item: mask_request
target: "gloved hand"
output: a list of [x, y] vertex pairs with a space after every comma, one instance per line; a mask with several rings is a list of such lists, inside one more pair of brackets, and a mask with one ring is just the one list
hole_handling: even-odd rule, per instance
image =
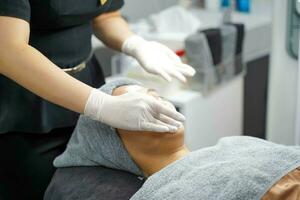
[[187, 82], [185, 76], [191, 77], [195, 74], [195, 70], [190, 66], [182, 63], [179, 57], [167, 47], [157, 42], [151, 41], [147, 41], [136, 35], [134, 35], [125, 40], [122, 46], [122, 51], [126, 54], [134, 57], [145, 70], [150, 73], [162, 76], [165, 79], [170, 82], [172, 80], [171, 76], [176, 78], [183, 82]]
[[104, 123], [112, 127], [126, 130], [139, 131], [169, 132], [176, 132], [181, 125], [181, 124], [185, 119], [183, 115], [172, 109], [153, 97], [142, 93], [136, 92], [129, 92], [125, 94], [118, 96], [114, 96], [108, 95], [94, 88], [91, 92], [85, 107], [84, 115], [88, 116], [93, 119]]

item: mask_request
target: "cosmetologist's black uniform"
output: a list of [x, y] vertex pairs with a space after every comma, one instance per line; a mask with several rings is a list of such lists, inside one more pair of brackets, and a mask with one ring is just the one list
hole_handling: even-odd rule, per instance
[[[0, 75], [0, 194], [0, 199], [42, 199], [43, 194], [55, 170], [52, 164], [53, 159], [63, 151], [79, 115], [43, 100], [15, 83], [4, 76]], [[117, 10], [121, 8], [124, 4], [123, 0], [0, 0], [0, 16], [5, 16], [17, 18], [27, 21], [30, 25], [30, 39], [29, 44], [38, 50], [49, 59], [58, 66], [62, 68], [71, 68], [78, 65], [83, 62], [86, 62], [86, 68], [74, 75], [75, 78], [94, 87], [99, 87], [104, 83], [104, 79], [102, 71], [94, 56], [91, 53], [92, 19], [103, 13]], [[21, 71], [23, 66], [19, 66]]]

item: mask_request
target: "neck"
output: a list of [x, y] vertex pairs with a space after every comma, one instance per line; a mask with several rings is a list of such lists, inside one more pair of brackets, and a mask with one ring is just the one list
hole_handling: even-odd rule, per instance
[[147, 177], [159, 171], [170, 164], [180, 159], [190, 152], [189, 151], [185, 146], [182, 146], [174, 152], [165, 153], [159, 154], [143, 153], [142, 151], [135, 161], [143, 171], [145, 175]]

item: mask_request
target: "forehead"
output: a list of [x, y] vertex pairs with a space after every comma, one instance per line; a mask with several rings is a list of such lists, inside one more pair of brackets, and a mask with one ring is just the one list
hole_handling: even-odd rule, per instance
[[148, 89], [144, 87], [139, 85], [126, 85], [124, 86], [119, 87], [122, 88], [127, 91], [125, 92], [131, 92], [140, 91], [138, 92], [142, 91], [146, 91]]
[[114, 90], [112, 95], [116, 96], [124, 94], [130, 92], [138, 92], [146, 94], [154, 97], [162, 102], [164, 102], [165, 106], [167, 104], [171, 109], [175, 109], [174, 105], [170, 102], [159, 95], [155, 89], [151, 89], [138, 85], [123, 85], [125, 86], [121, 86], [115, 89]]
[[121, 86], [115, 89], [114, 88], [113, 95], [119, 95], [129, 92], [138, 92], [147, 93], [152, 92], [156, 93], [156, 91], [152, 89], [149, 89], [145, 87], [138, 85], [123, 85], [125, 86]]

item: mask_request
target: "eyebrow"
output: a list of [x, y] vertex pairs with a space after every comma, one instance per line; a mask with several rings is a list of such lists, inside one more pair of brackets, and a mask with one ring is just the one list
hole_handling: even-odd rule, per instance
[[147, 93], [150, 92], [158, 92], [154, 89], [147, 89]]

